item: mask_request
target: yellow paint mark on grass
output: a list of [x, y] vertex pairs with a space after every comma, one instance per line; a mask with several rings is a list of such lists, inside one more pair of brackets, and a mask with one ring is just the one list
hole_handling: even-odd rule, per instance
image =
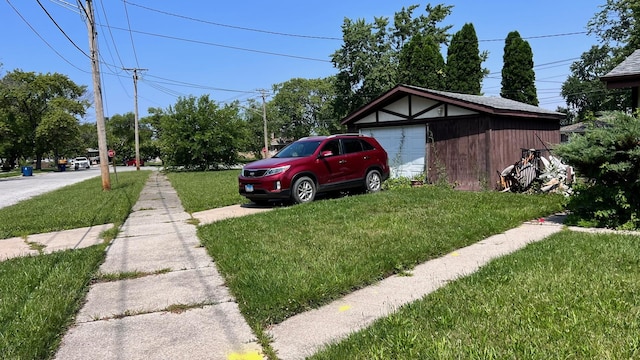
[[339, 312], [343, 312], [347, 311], [351, 309], [351, 306], [349, 305], [344, 305], [340, 307], [339, 308]]
[[260, 352], [256, 351], [247, 351], [249, 352], [241, 353], [232, 353], [228, 355], [227, 359], [230, 360], [263, 360], [264, 358]]

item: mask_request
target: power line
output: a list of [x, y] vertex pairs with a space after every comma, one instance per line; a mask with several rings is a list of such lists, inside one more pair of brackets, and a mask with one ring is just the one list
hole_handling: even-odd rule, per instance
[[131, 25], [127, 8], [126, 1], [123, 1], [124, 8], [126, 16], [128, 28], [129, 28], [129, 36], [131, 41], [132, 49], [136, 63], [137, 66], [139, 67], [138, 57], [137, 56], [136, 49], [133, 38], [133, 35], [131, 31]]
[[211, 90], [228, 92], [245, 93], [256, 93], [256, 91], [237, 90], [231, 89], [220, 88], [202, 85], [195, 84], [181, 81], [169, 79], [157, 76], [148, 75], [146, 76], [150, 77], [163, 80], [170, 82], [164, 84], [170, 84], [188, 87]]
[[57, 55], [63, 60], [71, 66], [80, 71], [86, 73], [90, 74], [91, 72], [85, 70], [77, 66], [69, 61], [41, 36], [38, 32], [22, 15], [13, 5], [10, 0], [6, 0], [9, 5], [16, 13], [21, 19], [34, 33], [41, 40]]
[[[109, 33], [111, 40], [112, 44], [113, 42], [115, 52], [121, 65], [121, 67], [124, 67], [124, 62], [123, 62], [118, 50], [117, 45], [113, 36], [113, 34], [109, 25], [109, 23], [106, 10], [105, 10], [103, 1], [100, 1], [101, 6], [105, 21], [107, 25], [107, 29]], [[112, 59], [113, 61], [113, 57], [112, 55]]]
[[277, 56], [306, 60], [330, 63], [332, 61], [329, 60], [307, 57], [285, 54], [251, 49], [239, 47], [220, 44], [197, 40], [183, 38], [166, 35], [159, 34], [147, 32], [137, 30], [125, 29], [117, 27], [111, 27], [117, 30], [128, 31], [132, 33], [136, 33], [150, 36], [164, 38], [174, 40], [218, 47], [226, 48], [230, 49], [243, 51], [263, 54]]
[[219, 23], [195, 18], [177, 14], [155, 9], [134, 3], [126, 0], [122, 0], [125, 4], [129, 4], [147, 10], [159, 13], [166, 15], [180, 18], [188, 20], [207, 24], [217, 26], [253, 32], [263, 33], [267, 34], [291, 37], [304, 38], [308, 39], [331, 40], [344, 40], [340, 38], [324, 36], [316, 36], [287, 33], [265, 30], [239, 26]]
[[88, 58], [90, 58], [91, 57], [87, 54], [77, 45], [75, 43], [66, 33], [58, 24], [53, 18], [47, 10], [42, 4], [40, 0], [36, 0], [39, 5], [46, 14], [55, 25], [62, 33], [72, 44], [77, 49], [84, 55]]

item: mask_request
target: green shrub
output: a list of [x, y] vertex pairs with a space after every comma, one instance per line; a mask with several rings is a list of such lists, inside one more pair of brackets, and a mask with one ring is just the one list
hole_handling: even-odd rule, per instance
[[584, 179], [584, 184], [575, 188], [575, 193], [566, 205], [571, 214], [568, 221], [575, 224], [624, 229], [640, 229], [640, 122], [637, 118], [617, 111], [602, 121], [607, 125], [598, 127], [591, 126], [583, 136], [577, 135], [572, 137], [568, 143], [559, 145], [554, 152], [574, 168], [578, 176]]

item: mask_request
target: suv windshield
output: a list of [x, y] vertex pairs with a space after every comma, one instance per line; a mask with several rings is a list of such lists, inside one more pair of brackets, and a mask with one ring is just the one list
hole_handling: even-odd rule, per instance
[[289, 158], [306, 157], [312, 155], [317, 149], [321, 142], [320, 140], [316, 141], [298, 141], [288, 145], [272, 157], [277, 158]]

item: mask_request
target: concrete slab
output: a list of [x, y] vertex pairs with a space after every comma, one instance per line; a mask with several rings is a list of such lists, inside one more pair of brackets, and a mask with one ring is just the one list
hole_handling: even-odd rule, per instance
[[132, 212], [127, 219], [131, 221], [136, 220], [145, 221], [152, 221], [156, 223], [179, 221], [185, 221], [191, 219], [191, 215], [185, 212], [181, 212], [177, 213], [166, 209], [147, 209], [145, 210], [140, 210]]
[[458, 278], [473, 272], [493, 259], [513, 252], [532, 242], [541, 240], [563, 229], [561, 225], [553, 223], [547, 225], [524, 224], [515, 229], [488, 238], [475, 244], [455, 251], [445, 256], [417, 266], [410, 272], [412, 276], [393, 276], [381, 281], [377, 284], [354, 292], [323, 307], [294, 316], [270, 328], [267, 332], [273, 339], [272, 346], [280, 360], [303, 359], [315, 353], [327, 344], [346, 338], [349, 334], [367, 327], [378, 318], [389, 315], [404, 305], [417, 300]]
[[261, 348], [241, 314], [235, 303], [227, 302], [222, 304], [187, 310], [181, 313], [159, 312], [104, 321], [82, 323], [72, 327], [64, 338], [55, 359], [60, 360], [82, 359], [87, 360], [122, 359], [133, 360], [164, 359], [258, 359], [262, 358]]
[[104, 241], [99, 237], [102, 232], [113, 228], [115, 224], [105, 224], [89, 227], [81, 228], [42, 234], [28, 235], [27, 241], [41, 244], [45, 246], [43, 250], [44, 253], [49, 253], [62, 250], [71, 249], [83, 248], [99, 244]]
[[14, 238], [4, 239], [0, 240], [0, 261], [3, 261], [12, 258], [16, 257], [33, 255], [37, 255], [40, 253], [36, 250], [32, 250], [22, 237], [16, 237]]
[[229, 218], [244, 216], [263, 212], [273, 210], [271, 207], [263, 207], [252, 205], [233, 205], [230, 206], [192, 213], [192, 217], [198, 220], [200, 225], [203, 225]]
[[42, 253], [51, 253], [57, 251], [89, 247], [103, 242], [99, 235], [104, 231], [113, 228], [115, 224], [103, 224], [89, 227], [53, 232], [48, 233], [27, 235], [26, 239], [20, 238], [13, 238], [0, 240], [0, 261], [15, 257], [41, 254], [38, 250], [33, 250], [28, 243], [35, 243], [39, 245], [43, 245]]
[[[196, 236], [196, 227], [187, 223], [186, 221], [160, 222], [156, 221], [153, 219], [148, 219], [144, 218], [139, 221], [130, 221], [125, 222], [120, 229], [118, 236], [128, 237], [158, 235], [162, 235], [170, 233], [174, 233], [181, 237], [191, 237]], [[140, 220], [138, 219], [131, 219], [134, 220]]]
[[161, 311], [172, 305], [190, 305], [205, 304], [209, 305], [232, 301], [233, 299], [224, 285], [224, 280], [213, 267], [208, 267], [146, 276], [141, 278], [110, 282], [100, 283], [92, 285], [85, 304], [75, 320], [79, 323], [98, 320], [126, 314], [137, 314]]
[[111, 273], [135, 271], [152, 272], [164, 269], [181, 270], [212, 266], [213, 262], [205, 248], [201, 246], [197, 236], [181, 237], [171, 233], [166, 233], [161, 235], [154, 235], [130, 237], [119, 237], [114, 240], [107, 251], [107, 256], [99, 271], [103, 273]]

